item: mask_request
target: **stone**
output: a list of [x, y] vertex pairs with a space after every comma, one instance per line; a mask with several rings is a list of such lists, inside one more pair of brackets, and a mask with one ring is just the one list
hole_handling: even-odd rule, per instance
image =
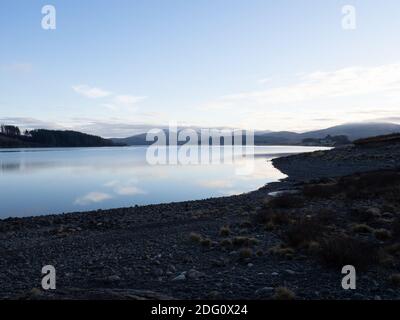
[[111, 282], [116, 282], [121, 280], [121, 278], [117, 275], [112, 275], [108, 277], [107, 280]]
[[156, 268], [156, 270], [155, 268], [153, 272], [154, 274], [154, 275], [158, 276], [162, 276], [164, 273], [164, 271], [160, 268]]
[[367, 214], [370, 214], [376, 217], [379, 217], [381, 214], [381, 210], [379, 208], [371, 207], [373, 208], [368, 208], [366, 211]]
[[273, 294], [271, 293], [275, 290], [274, 289], [273, 287], [264, 287], [262, 288], [261, 288], [255, 291], [255, 294], [259, 296], [269, 296]]
[[187, 278], [195, 280], [199, 280], [198, 279], [205, 276], [205, 274], [194, 269], [192, 269], [186, 274]]
[[171, 280], [173, 281], [185, 281], [186, 279], [186, 272], [184, 272], [182, 273], [176, 277]]

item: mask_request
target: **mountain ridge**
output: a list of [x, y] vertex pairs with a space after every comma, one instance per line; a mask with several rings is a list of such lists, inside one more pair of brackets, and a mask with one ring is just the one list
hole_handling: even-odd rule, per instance
[[[286, 145], [291, 144], [303, 144], [303, 139], [324, 139], [329, 136], [346, 136], [351, 141], [370, 137], [390, 134], [395, 133], [400, 133], [400, 125], [392, 123], [372, 122], [367, 123], [349, 123], [330, 127], [323, 129], [316, 130], [300, 133], [289, 131], [278, 131], [276, 132], [264, 130], [255, 132], [255, 145], [271, 145], [282, 144]], [[153, 143], [153, 141], [146, 141], [146, 134], [143, 133], [123, 138], [111, 138], [112, 141], [116, 143], [123, 143], [127, 145], [149, 145]], [[168, 131], [164, 129], [164, 131], [168, 136]]]

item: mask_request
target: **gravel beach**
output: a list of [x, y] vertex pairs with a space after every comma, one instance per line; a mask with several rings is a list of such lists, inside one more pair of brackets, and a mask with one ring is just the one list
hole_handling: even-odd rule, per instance
[[[342, 275], [339, 270], [325, 268], [307, 255], [299, 254], [286, 258], [273, 254], [270, 249], [277, 246], [281, 241], [276, 230], [269, 231], [251, 224], [252, 218], [263, 205], [270, 192], [298, 188], [304, 181], [351, 174], [355, 172], [399, 167], [400, 149], [397, 145], [365, 149], [349, 147], [279, 158], [273, 161], [275, 166], [289, 176], [286, 180], [268, 185], [256, 191], [237, 196], [148, 206], [24, 218], [11, 218], [0, 221], [0, 297], [4, 299], [272, 299], [277, 287], [286, 287], [293, 291], [298, 299], [391, 299], [400, 297], [400, 292], [387, 284], [388, 271], [373, 267], [358, 274], [357, 290], [343, 291], [341, 284]], [[41, 268], [46, 265], [54, 265], [57, 273], [57, 289], [48, 291], [41, 290]], [[247, 254], [238, 247], [225, 245], [223, 241], [226, 237], [245, 238], [254, 243], [252, 252]], [[229, 226], [229, 230], [223, 235], [222, 226]]]

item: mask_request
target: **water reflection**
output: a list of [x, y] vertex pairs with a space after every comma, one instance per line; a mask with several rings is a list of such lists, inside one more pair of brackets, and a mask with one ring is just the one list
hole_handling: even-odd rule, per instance
[[0, 217], [21, 216], [79, 211], [168, 202], [189, 200], [243, 193], [259, 188], [266, 183], [284, 178], [284, 175], [273, 167], [270, 160], [280, 154], [313, 151], [318, 148], [292, 147], [255, 147], [254, 170], [249, 175], [236, 175], [236, 169], [246, 164], [254, 158], [236, 155], [234, 163], [226, 163], [202, 165], [161, 165], [151, 166], [146, 162], [146, 147], [122, 147], [118, 148], [35, 149], [2, 150], [0, 156]]

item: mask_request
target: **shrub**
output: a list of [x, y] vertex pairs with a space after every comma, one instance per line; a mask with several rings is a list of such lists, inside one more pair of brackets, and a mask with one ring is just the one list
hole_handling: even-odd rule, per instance
[[253, 246], [257, 244], [258, 244], [259, 241], [257, 239], [248, 237], [240, 236], [233, 238], [233, 245], [238, 246]]
[[219, 233], [220, 235], [220, 236], [224, 237], [228, 237], [230, 235], [231, 231], [229, 227], [227, 226], [225, 226], [221, 228]]
[[357, 225], [353, 225], [352, 230], [353, 232], [358, 233], [371, 233], [375, 230], [369, 226], [365, 224], [355, 224]]
[[316, 254], [318, 253], [320, 249], [320, 245], [319, 243], [315, 241], [312, 241], [308, 243], [307, 248], [308, 252], [312, 254]]
[[328, 209], [321, 209], [314, 218], [319, 223], [323, 225], [326, 225], [334, 223], [337, 221], [337, 213], [332, 210]]
[[354, 208], [350, 210], [351, 217], [352, 216], [356, 221], [363, 222], [369, 222], [374, 221], [377, 217], [373, 210], [366, 210], [363, 208]]
[[397, 219], [393, 222], [392, 227], [392, 234], [395, 239], [400, 239], [400, 218], [395, 218]]
[[378, 252], [378, 254], [379, 264], [386, 267], [391, 267], [395, 266], [395, 261], [394, 257], [386, 252], [385, 251], [385, 250], [380, 249]]
[[328, 266], [340, 269], [346, 265], [352, 265], [361, 270], [369, 266], [378, 262], [378, 251], [375, 245], [368, 242], [361, 241], [353, 238], [342, 236], [336, 236], [323, 240], [321, 243], [321, 250], [319, 250], [319, 257], [324, 264]]
[[290, 223], [291, 219], [289, 214], [285, 212], [276, 212], [269, 208], [266, 208], [259, 210], [256, 216], [256, 222], [264, 224], [273, 226], [278, 225], [286, 225]]
[[202, 241], [202, 236], [200, 234], [193, 232], [191, 232], [189, 236], [190, 240], [194, 242], [198, 242], [198, 243]]
[[299, 196], [291, 194], [284, 194], [270, 200], [268, 203], [271, 208], [280, 208], [285, 209], [300, 208], [304, 206], [304, 199], [303, 199]]
[[393, 244], [385, 248], [386, 251], [391, 254], [396, 255], [400, 254], [400, 243], [397, 243]]
[[232, 241], [235, 246], [243, 246], [247, 244], [248, 242], [248, 238], [246, 237], [239, 236], [232, 239], [234, 240]]
[[229, 239], [224, 239], [220, 241], [220, 245], [223, 247], [228, 247], [232, 246], [232, 241]]
[[400, 274], [398, 273], [396, 274], [392, 274], [389, 278], [389, 282], [393, 285], [397, 287], [400, 287]]
[[271, 247], [269, 250], [270, 253], [276, 255], [288, 257], [288, 256], [292, 256], [294, 253], [295, 252], [293, 248], [286, 247], [279, 245], [277, 246]]
[[210, 239], [206, 238], [207, 239], [202, 239], [200, 243], [201, 243], [202, 246], [206, 247], [210, 247], [212, 245], [212, 241]]
[[279, 287], [275, 289], [275, 292], [273, 298], [276, 300], [294, 300], [296, 297], [294, 292], [289, 289], [285, 287]]
[[284, 232], [283, 237], [284, 241], [290, 246], [297, 247], [303, 245], [312, 241], [318, 240], [321, 235], [322, 235], [324, 231], [324, 227], [314, 219], [304, 218], [299, 221], [291, 226]]
[[264, 255], [264, 251], [260, 249], [256, 251], [256, 255], [259, 257], [263, 256]]
[[240, 228], [245, 229], [250, 228], [252, 225], [250, 221], [246, 220], [247, 221], [243, 221], [240, 225]]
[[377, 239], [383, 241], [387, 240], [391, 238], [391, 232], [385, 229], [377, 229], [379, 230], [375, 230], [374, 234], [376, 238]]
[[369, 191], [373, 189], [385, 188], [400, 183], [400, 176], [399, 172], [388, 170], [382, 170], [380, 171], [368, 172], [353, 176], [345, 177], [341, 179], [339, 183], [342, 187], [346, 188], [350, 185], [361, 191], [365, 189]]
[[253, 251], [249, 248], [242, 248], [239, 252], [239, 256], [243, 259], [251, 258], [253, 255]]
[[339, 193], [341, 190], [337, 184], [335, 183], [325, 183], [321, 184], [313, 184], [307, 185], [303, 187], [303, 195], [309, 198], [328, 198], [334, 195]]

